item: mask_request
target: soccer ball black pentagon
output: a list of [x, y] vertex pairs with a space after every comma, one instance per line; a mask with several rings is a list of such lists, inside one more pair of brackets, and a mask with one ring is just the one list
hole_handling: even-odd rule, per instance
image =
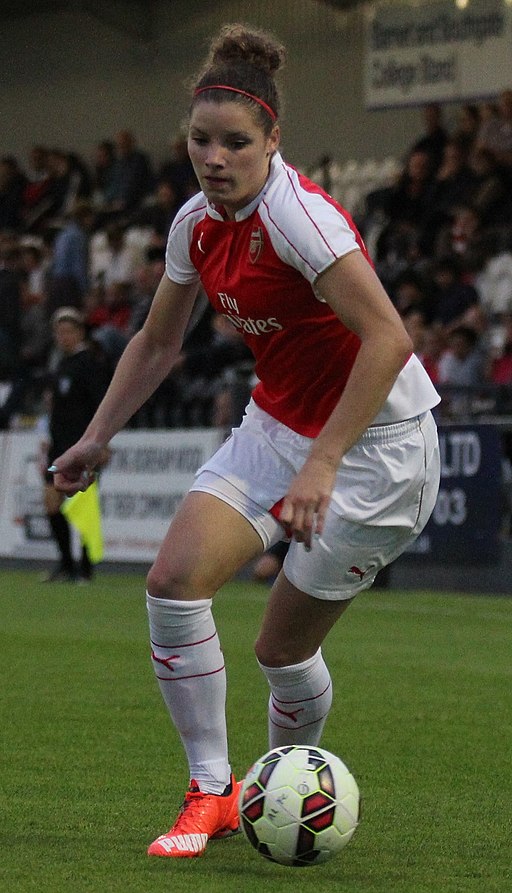
[[239, 810], [242, 830], [249, 843], [265, 858], [289, 866], [310, 866], [325, 862], [345, 847], [354, 834], [359, 818], [360, 797], [357, 783], [344, 763], [337, 756], [316, 746], [294, 745], [274, 748], [256, 761], [242, 782], [239, 799]]

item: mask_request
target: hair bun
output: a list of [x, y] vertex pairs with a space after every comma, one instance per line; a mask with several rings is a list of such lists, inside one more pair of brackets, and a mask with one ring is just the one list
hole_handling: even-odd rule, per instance
[[210, 62], [215, 65], [224, 64], [231, 64], [242, 61], [261, 69], [271, 76], [281, 68], [285, 60], [285, 48], [266, 33], [252, 29], [240, 24], [225, 25], [211, 47]]

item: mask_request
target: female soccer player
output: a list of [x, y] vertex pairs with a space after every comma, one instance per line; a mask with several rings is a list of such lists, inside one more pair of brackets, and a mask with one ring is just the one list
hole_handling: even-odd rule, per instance
[[193, 485], [174, 518], [146, 582], [153, 664], [163, 697], [186, 750], [192, 783], [174, 826], [149, 846], [150, 855], [179, 857], [203, 854], [208, 840], [237, 831], [237, 786], [229, 764], [225, 716], [225, 669], [210, 605], [215, 592], [242, 567], [284, 536], [292, 539], [288, 554], [271, 592], [256, 647], [257, 660], [270, 685], [269, 732], [271, 747], [289, 743], [318, 743], [331, 702], [331, 679], [320, 650], [324, 637], [358, 592], [370, 586], [379, 570], [398, 556], [423, 528], [435, 503], [439, 474], [436, 428], [430, 410], [440, 400], [418, 359], [412, 353], [409, 337], [373, 270], [362, 241], [347, 213], [329, 196], [287, 164], [279, 153], [279, 98], [275, 76], [284, 59], [284, 50], [271, 36], [237, 25], [223, 27], [194, 86], [187, 145], [202, 190], [179, 211], [168, 238], [166, 268], [145, 326], [127, 345], [105, 399], [81, 440], [54, 462], [55, 484], [66, 494], [88, 485], [108, 443], [168, 374], [177, 357], [200, 281], [214, 308], [240, 330], [255, 355], [258, 382], [240, 427], [199, 471]]

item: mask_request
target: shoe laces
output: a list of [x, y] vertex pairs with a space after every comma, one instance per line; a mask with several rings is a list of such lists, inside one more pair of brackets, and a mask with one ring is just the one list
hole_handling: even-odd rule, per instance
[[198, 784], [195, 780], [191, 780], [190, 786], [185, 795], [185, 798], [180, 808], [178, 816], [174, 825], [171, 830], [176, 833], [192, 833], [197, 831], [197, 820], [200, 816], [202, 812], [203, 801], [210, 795], [200, 791]]
[[185, 798], [180, 808], [179, 813], [172, 831], [182, 833], [191, 833], [197, 831], [197, 826], [208, 812], [207, 802], [212, 803], [212, 798], [216, 799], [231, 796], [233, 789], [233, 783], [231, 779], [222, 795], [217, 795], [201, 791], [196, 780], [192, 778], [189, 788], [185, 794]]

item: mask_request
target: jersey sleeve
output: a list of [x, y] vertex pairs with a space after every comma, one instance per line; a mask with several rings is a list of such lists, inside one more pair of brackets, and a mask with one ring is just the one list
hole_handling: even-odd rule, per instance
[[276, 252], [284, 262], [297, 269], [313, 285], [319, 275], [341, 257], [363, 247], [359, 236], [349, 216], [337, 203], [307, 180], [293, 171], [286, 180], [282, 180], [275, 196], [264, 202], [259, 214], [266, 217], [265, 223]]
[[201, 218], [204, 207], [204, 201], [198, 205], [197, 197], [193, 197], [177, 214], [171, 226], [166, 246], [165, 267], [167, 276], [174, 282], [185, 285], [199, 283], [199, 274], [190, 257], [190, 246], [192, 242], [194, 228], [197, 222]]

